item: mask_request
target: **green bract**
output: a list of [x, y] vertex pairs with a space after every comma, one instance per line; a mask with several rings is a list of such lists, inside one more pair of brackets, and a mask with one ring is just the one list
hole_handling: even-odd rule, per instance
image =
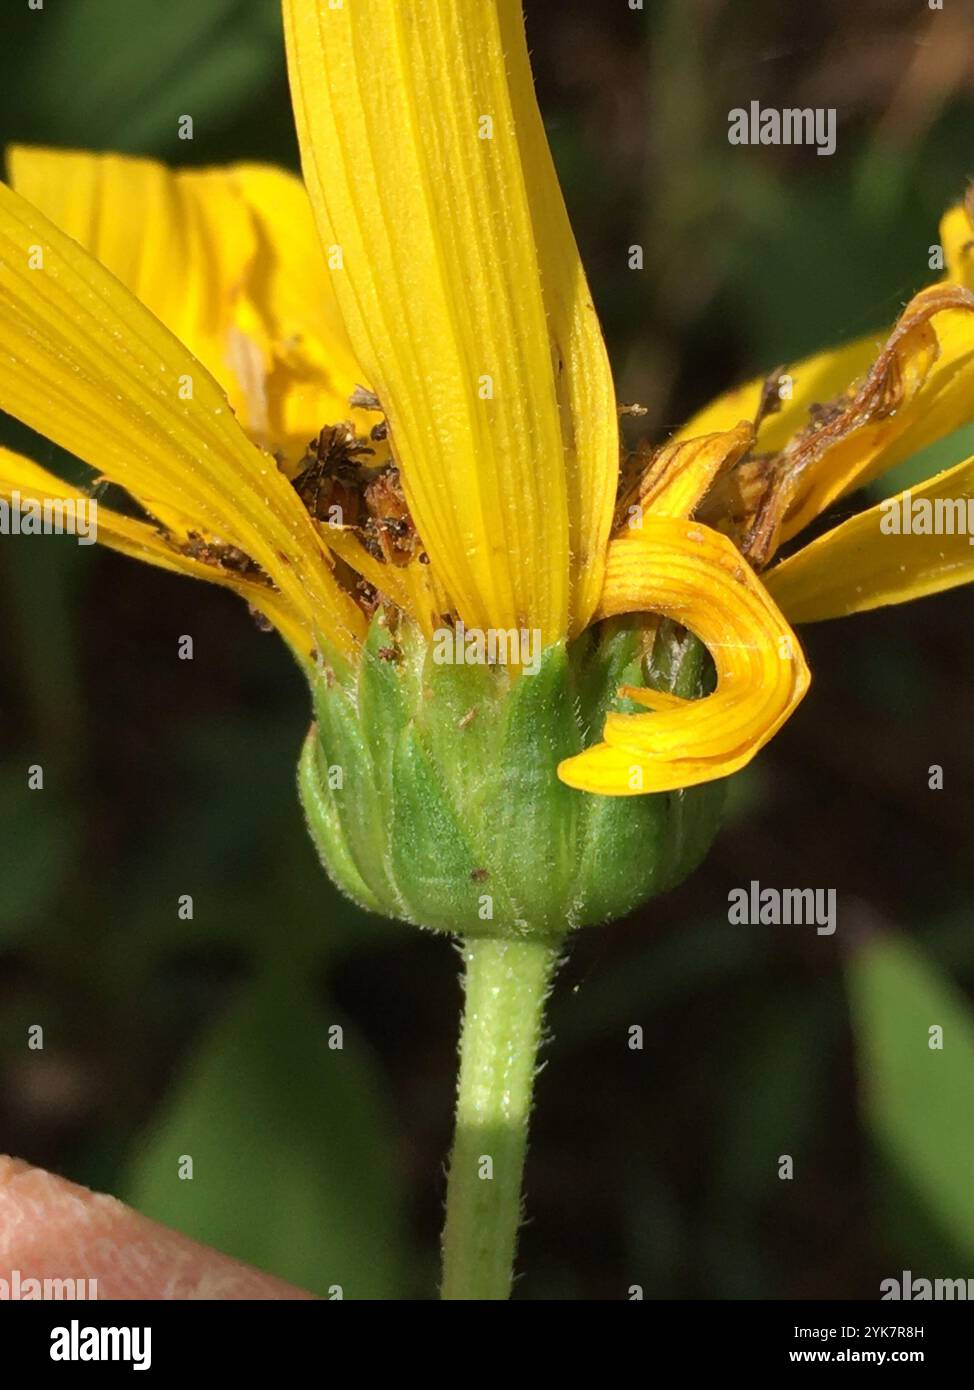
[[613, 626], [600, 637], [546, 648], [536, 675], [515, 674], [500, 666], [436, 664], [431, 647], [411, 621], [381, 610], [373, 620], [361, 660], [354, 668], [334, 652], [324, 652], [314, 690], [317, 720], [305, 741], [298, 781], [308, 824], [324, 865], [336, 885], [363, 908], [422, 926], [467, 935], [553, 934], [620, 917], [646, 899], [675, 885], [699, 863], [717, 831], [725, 784], [718, 782], [658, 795], [602, 797], [567, 788], [556, 777], [557, 763], [598, 737], [608, 707], [630, 709], [615, 693], [621, 684], [646, 684], [689, 697], [704, 692], [707, 655], [696, 639], [664, 623], [647, 664], [637, 654], [638, 633], [630, 627]]

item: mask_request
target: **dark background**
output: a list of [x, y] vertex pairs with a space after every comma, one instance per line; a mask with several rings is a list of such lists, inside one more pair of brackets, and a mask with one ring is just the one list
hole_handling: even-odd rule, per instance
[[[320, 1292], [339, 1282], [348, 1297], [433, 1294], [456, 1061], [458, 958], [447, 941], [362, 916], [336, 897], [318, 867], [297, 806], [293, 770], [309, 714], [304, 682], [275, 637], [262, 635], [233, 597], [89, 548], [3, 537], [0, 553], [0, 1147], [126, 1198], [157, 1217]], [[726, 829], [693, 880], [625, 922], [577, 936], [555, 992], [528, 1167], [519, 1298], [622, 1298], [635, 1283], [650, 1297], [877, 1298], [879, 1280], [902, 1271], [966, 1277], [974, 1251], [974, 1061], [971, 812], [974, 801], [972, 594], [961, 592], [804, 631], [814, 691], [770, 748], [733, 785]], [[526, 11], [540, 100], [624, 398], [648, 405], [647, 431], [659, 438], [720, 389], [813, 349], [887, 325], [928, 271], [939, 216], [974, 174], [974, 11], [955, 2], [934, 13], [923, 3], [657, 0], [634, 14], [623, 0], [528, 0]], [[258, 157], [297, 166], [276, 6], [267, 0], [48, 0], [42, 12], [5, 4], [0, 62], [0, 139], [145, 153], [188, 164]], [[750, 882], [837, 889], [841, 924], [832, 939], [800, 927], [729, 927], [727, 891]], [[729, 147], [727, 111], [754, 99], [771, 106], [836, 106], [838, 150]], [[951, 1021], [943, 1056], [952, 1084], [882, 1068], [919, 999], [921, 1020]], [[2, 438], [57, 468], [57, 451], [2, 422]], [[916, 465], [924, 473], [971, 453], [970, 430]], [[44, 792], [25, 791], [27, 765], [44, 765]], [[175, 138], [181, 113], [194, 114], [194, 142]], [[196, 660], [176, 660], [177, 639], [192, 633]], [[44, 1026], [44, 1051], [26, 1049], [27, 1026]], [[633, 242], [645, 245], [645, 271], [626, 268]], [[327, 1049], [325, 1028], [344, 1027], [344, 1050]], [[794, 1156], [794, 1180], [777, 1179], [779, 1154]], [[193, 895], [194, 920], [177, 920], [177, 898]], [[944, 766], [944, 790], [928, 790], [929, 765]], [[194, 1157], [193, 1182], [175, 1177], [182, 1154]], [[633, 1023], [645, 1029], [644, 1051], [626, 1046]], [[898, 969], [897, 940], [922, 949]]]

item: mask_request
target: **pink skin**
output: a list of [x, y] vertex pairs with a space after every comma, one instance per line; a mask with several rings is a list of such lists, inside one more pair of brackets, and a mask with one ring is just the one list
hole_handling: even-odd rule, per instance
[[13, 1269], [20, 1270], [20, 1278], [95, 1278], [100, 1299], [151, 1300], [185, 1299], [250, 1300], [307, 1300], [313, 1296], [146, 1219], [108, 1195], [97, 1194], [20, 1161], [0, 1155], [0, 1278], [10, 1282]]

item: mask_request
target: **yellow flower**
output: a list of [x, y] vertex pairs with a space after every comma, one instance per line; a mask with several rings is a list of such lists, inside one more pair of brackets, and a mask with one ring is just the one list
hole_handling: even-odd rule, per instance
[[[0, 406], [126, 491], [146, 520], [100, 508], [100, 539], [127, 554], [233, 588], [278, 628], [312, 678], [322, 643], [356, 660], [377, 596], [397, 605], [428, 638], [446, 617], [478, 630], [537, 629], [545, 645], [573, 640], [599, 620], [633, 611], [672, 618], [698, 634], [715, 660], [716, 690], [699, 701], [628, 687], [624, 693], [650, 713], [609, 713], [602, 742], [559, 765], [570, 786], [611, 795], [663, 791], [726, 776], [746, 763], [790, 715], [808, 687], [807, 667], [786, 619], [814, 619], [914, 597], [974, 577], [974, 555], [965, 536], [881, 536], [875, 510], [845, 523], [758, 578], [779, 547], [834, 500], [974, 415], [974, 330], [970, 215], [959, 207], [946, 217], [947, 280], [914, 299], [885, 346], [870, 339], [797, 365], [789, 374], [792, 396], [759, 381], [719, 399], [662, 449], [638, 456], [621, 483], [617, 409], [608, 359], [535, 102], [519, 0], [353, 0], [284, 0], [288, 60], [305, 180], [257, 165], [173, 173], [148, 160], [17, 147], [8, 153], [10, 187], [0, 185]], [[81, 497], [29, 459], [0, 450], [0, 496]], [[921, 489], [933, 499], [970, 491], [971, 460]]]

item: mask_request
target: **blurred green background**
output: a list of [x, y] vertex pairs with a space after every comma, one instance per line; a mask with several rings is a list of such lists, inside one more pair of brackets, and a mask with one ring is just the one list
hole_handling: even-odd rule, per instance
[[[301, 824], [293, 771], [309, 714], [303, 681], [275, 637], [262, 635], [232, 597], [88, 548], [3, 537], [0, 561], [0, 1147], [126, 1198], [155, 1217], [321, 1293], [340, 1283], [347, 1298], [432, 1296], [454, 1084], [459, 961], [447, 942], [359, 915], [329, 889]], [[972, 875], [974, 595], [964, 591], [804, 632], [814, 690], [794, 719], [733, 789], [727, 826], [704, 868], [685, 886], [624, 923], [577, 937], [555, 992], [527, 1175], [529, 1222], [522, 1233], [518, 1298], [619, 1298], [639, 1284], [647, 1298], [877, 1298], [880, 1279], [900, 1273], [967, 1277], [974, 1258], [974, 944]], [[528, 26], [542, 107], [616, 368], [621, 398], [648, 406], [647, 430], [660, 438], [719, 389], [812, 349], [886, 325], [928, 272], [939, 216], [974, 172], [974, 19], [909, 1], [647, 0], [642, 12], [580, 0], [526, 0]], [[153, 154], [183, 164], [259, 157], [297, 166], [276, 5], [267, 0], [49, 0], [42, 11], [5, 5], [0, 60], [1, 139]], [[728, 927], [727, 891], [753, 878], [766, 885], [835, 887], [841, 924], [832, 939], [802, 928]], [[755, 98], [767, 106], [836, 106], [838, 150], [729, 147], [727, 111]], [[0, 438], [57, 468], [56, 451], [2, 419]], [[970, 430], [912, 465], [926, 473], [972, 452]], [[44, 791], [26, 791], [26, 767], [43, 764]], [[175, 138], [181, 113], [194, 115], [194, 142]], [[175, 658], [182, 633], [195, 636], [195, 661]], [[631, 244], [645, 246], [645, 271], [627, 269]], [[931, 1023], [945, 1027], [944, 1051], [926, 1047]], [[44, 1051], [26, 1049], [31, 1024], [44, 1026]], [[944, 790], [928, 790], [929, 765], [944, 766]], [[182, 1154], [194, 1156], [193, 1182], [176, 1177]], [[644, 1051], [627, 1047], [632, 1024], [645, 1029]], [[793, 1180], [777, 1178], [781, 1154], [794, 1157]], [[181, 894], [193, 895], [193, 920], [177, 916]]]

